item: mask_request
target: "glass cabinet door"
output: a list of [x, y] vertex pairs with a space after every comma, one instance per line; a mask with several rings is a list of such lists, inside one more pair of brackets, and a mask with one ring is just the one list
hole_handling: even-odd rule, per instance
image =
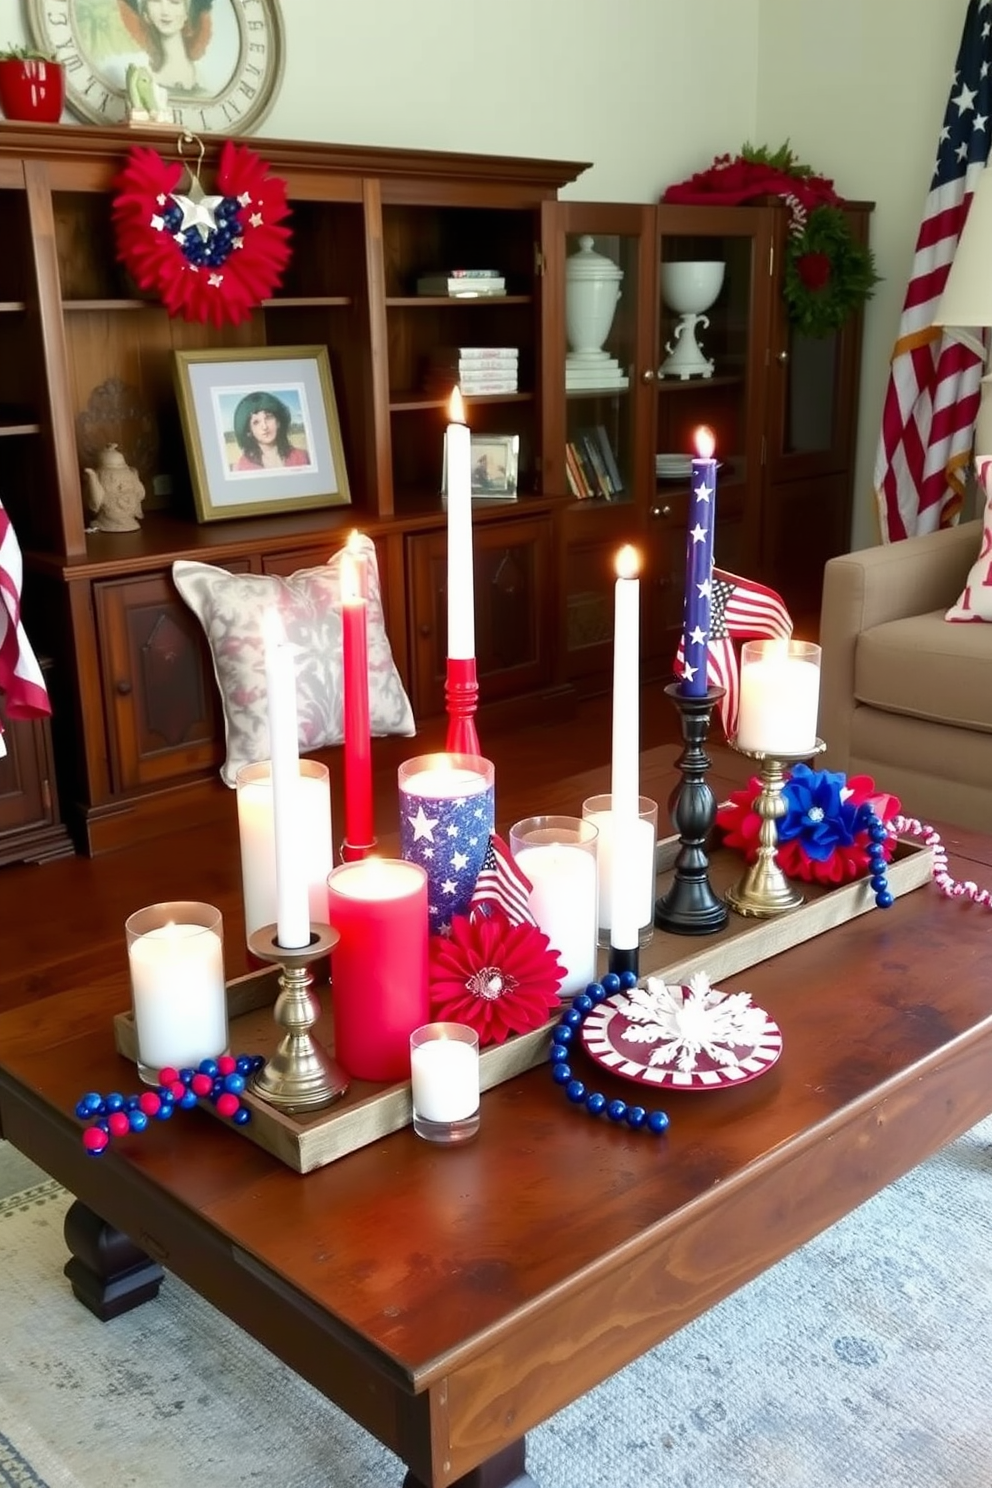
[[713, 431], [718, 466], [714, 552], [716, 564], [733, 572], [752, 574], [757, 561], [761, 503], [762, 451], [770, 271], [770, 224], [764, 209], [660, 206], [657, 213], [659, 278], [655, 316], [657, 357], [654, 468], [655, 494], [650, 510], [650, 562], [655, 574], [650, 632], [656, 645], [674, 653], [681, 625], [685, 567], [685, 538], [690, 502], [690, 466], [697, 430], [706, 425]]
[[560, 577], [564, 631], [565, 678], [577, 682], [600, 675], [612, 665], [615, 559], [621, 545], [631, 542], [642, 546], [643, 515], [650, 490], [645, 478], [652, 441], [654, 356], [651, 322], [655, 280], [653, 207], [556, 202], [549, 212], [547, 283], [554, 286], [553, 304], [546, 304], [545, 491], [565, 497], [560, 518], [564, 539]]

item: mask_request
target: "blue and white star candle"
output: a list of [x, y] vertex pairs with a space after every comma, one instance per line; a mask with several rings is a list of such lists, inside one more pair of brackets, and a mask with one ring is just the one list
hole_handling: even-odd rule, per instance
[[696, 453], [691, 462], [691, 483], [686, 556], [686, 579], [683, 627], [683, 667], [680, 690], [685, 696], [705, 696], [708, 690], [707, 665], [710, 625], [717, 476], [717, 463], [714, 457], [715, 439], [709, 426], [699, 426], [694, 435]]
[[403, 763], [398, 770], [401, 858], [422, 866], [428, 875], [428, 913], [431, 933], [446, 933], [454, 914], [467, 914], [473, 892], [495, 824], [494, 764], [478, 755], [440, 753], [416, 757]]

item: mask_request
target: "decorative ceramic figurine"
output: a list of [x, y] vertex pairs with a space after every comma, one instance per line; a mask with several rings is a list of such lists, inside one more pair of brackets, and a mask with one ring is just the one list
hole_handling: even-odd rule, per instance
[[169, 105], [167, 89], [155, 80], [149, 67], [133, 64], [128, 65], [125, 78], [125, 86], [127, 97], [127, 120], [130, 125], [161, 124], [173, 123], [173, 112]]
[[84, 468], [87, 486], [88, 504], [95, 516], [94, 527], [98, 530], [109, 532], [122, 532], [138, 530], [145, 490], [136, 470], [128, 466], [123, 455], [116, 444], [108, 444], [98, 458], [98, 469]]

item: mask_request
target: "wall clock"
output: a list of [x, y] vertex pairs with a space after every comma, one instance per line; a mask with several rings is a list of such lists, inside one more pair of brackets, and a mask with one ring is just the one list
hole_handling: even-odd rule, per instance
[[66, 103], [80, 118], [93, 123], [120, 124], [127, 119], [126, 71], [130, 63], [150, 69], [152, 78], [163, 88], [173, 123], [196, 134], [215, 133], [227, 136], [252, 132], [271, 107], [281, 76], [283, 49], [278, 0], [28, 0], [28, 19], [34, 45], [49, 52], [66, 66]]

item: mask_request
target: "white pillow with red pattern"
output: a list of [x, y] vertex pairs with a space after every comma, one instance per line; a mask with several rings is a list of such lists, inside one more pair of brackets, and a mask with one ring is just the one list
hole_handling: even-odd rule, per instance
[[[209, 644], [224, 714], [227, 756], [221, 770], [222, 779], [233, 788], [239, 766], [269, 758], [267, 702], [262, 618], [266, 608], [278, 609], [297, 665], [298, 746], [304, 753], [343, 741], [342, 631], [340, 593], [340, 553], [333, 554], [325, 564], [284, 577], [232, 572], [196, 561], [176, 560], [171, 569], [176, 589], [199, 620]], [[368, 560], [368, 650], [371, 732], [374, 736], [415, 734], [414, 715], [394, 662], [385, 629], [374, 543], [364, 534], [357, 539]]]
[[986, 495], [984, 518], [979, 553], [969, 572], [964, 588], [956, 603], [946, 612], [945, 619], [954, 622], [992, 621], [992, 457], [980, 457], [978, 464], [978, 480]]

